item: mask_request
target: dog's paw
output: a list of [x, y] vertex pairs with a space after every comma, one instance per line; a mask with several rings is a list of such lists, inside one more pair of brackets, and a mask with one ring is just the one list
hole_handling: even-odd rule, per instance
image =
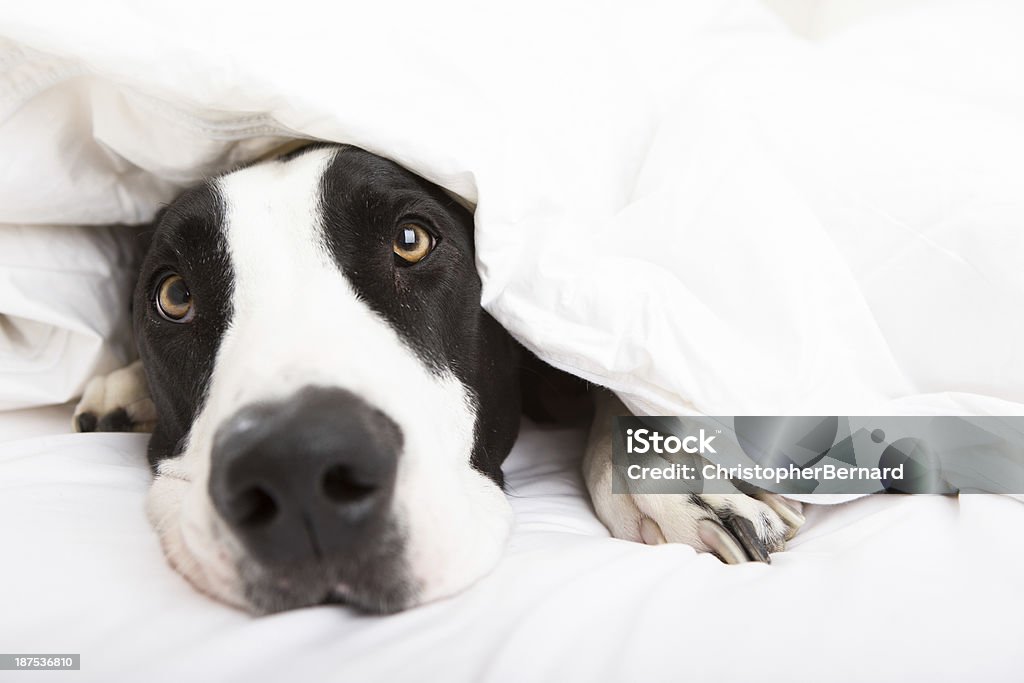
[[591, 431], [584, 460], [584, 475], [597, 515], [615, 537], [649, 544], [682, 543], [714, 554], [727, 563], [733, 564], [750, 561], [770, 562], [770, 554], [784, 549], [786, 541], [793, 536], [804, 522], [801, 504], [763, 491], [750, 496], [740, 492], [724, 494], [673, 494], [613, 493], [614, 468], [612, 463], [611, 416], [629, 414], [624, 405], [610, 392], [601, 392], [596, 396], [598, 413]]
[[784, 550], [786, 541], [792, 537], [804, 522], [800, 504], [784, 500], [775, 494], [761, 493], [755, 497], [739, 493], [717, 495], [611, 494], [612, 500], [605, 505], [625, 507], [610, 518], [620, 520], [631, 517], [635, 518], [636, 532], [625, 526], [612, 532], [632, 535], [646, 544], [684, 543], [716, 555], [724, 562], [734, 564], [750, 561], [770, 562], [770, 554]]
[[155, 407], [151, 399], [141, 361], [136, 362], [104, 376], [95, 377], [88, 382], [83, 395], [74, 412], [72, 427], [75, 432], [149, 432], [153, 430], [156, 420]]

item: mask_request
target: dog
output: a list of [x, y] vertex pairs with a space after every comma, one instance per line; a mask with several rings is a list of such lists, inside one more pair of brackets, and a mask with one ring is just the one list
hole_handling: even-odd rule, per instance
[[[517, 436], [522, 410], [520, 371], [527, 353], [480, 305], [481, 283], [475, 266], [473, 214], [446, 192], [393, 162], [353, 146], [315, 144], [223, 174], [185, 192], [157, 216], [133, 295], [132, 319], [140, 361], [89, 384], [73, 418], [77, 431], [152, 431], [147, 455], [154, 474], [146, 509], [170, 563], [201, 592], [256, 614], [327, 603], [343, 603], [367, 612], [389, 613], [457, 594], [484, 576], [498, 563], [513, 522], [500, 469]], [[804, 521], [798, 508], [772, 495], [612, 495], [611, 416], [629, 414], [611, 393], [596, 389], [596, 410], [582, 467], [595, 511], [615, 537], [646, 543], [683, 542], [731, 563], [769, 560]]]

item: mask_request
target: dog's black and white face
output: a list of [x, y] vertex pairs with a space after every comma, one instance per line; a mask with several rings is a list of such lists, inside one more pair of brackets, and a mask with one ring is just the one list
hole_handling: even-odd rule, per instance
[[502, 554], [512, 516], [501, 490], [500, 464], [512, 446], [519, 423], [516, 344], [480, 306], [480, 282], [474, 265], [472, 216], [442, 191], [390, 162], [356, 148], [322, 146], [239, 170], [185, 193], [166, 210], [158, 224], [135, 291], [133, 327], [159, 418], [149, 452], [156, 473], [148, 508], [169, 560], [198, 588], [222, 600], [262, 613], [327, 602], [342, 602], [377, 612], [393, 611], [455, 593], [488, 572]]

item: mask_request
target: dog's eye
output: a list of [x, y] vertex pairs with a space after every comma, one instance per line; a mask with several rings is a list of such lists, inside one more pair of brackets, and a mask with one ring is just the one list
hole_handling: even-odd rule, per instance
[[162, 279], [156, 291], [155, 302], [158, 311], [162, 317], [172, 322], [183, 323], [190, 321], [194, 315], [193, 301], [187, 283], [179, 274], [169, 274]]
[[435, 241], [431, 233], [421, 226], [414, 223], [407, 223], [400, 226], [393, 242], [393, 252], [407, 264], [413, 264], [419, 262], [431, 252], [435, 245]]

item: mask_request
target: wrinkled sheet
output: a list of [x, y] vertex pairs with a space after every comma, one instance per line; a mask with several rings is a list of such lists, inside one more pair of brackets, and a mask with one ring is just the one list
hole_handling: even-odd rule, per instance
[[519, 3], [502, 10], [469, 2], [289, 3], [287, 11], [262, 12], [246, 3], [178, 2], [171, 8], [116, 0], [98, 7], [69, 0], [38, 0], [5, 8], [0, 29], [0, 222], [100, 224], [142, 222], [185, 185], [254, 157], [290, 136], [353, 142], [394, 159], [476, 204], [478, 258], [485, 306], [526, 345], [559, 366], [615, 389], [635, 412], [650, 414], [738, 414], [1019, 413], [1024, 403], [1024, 317], [1013, 314], [1024, 296], [1024, 165], [1024, 6], [1014, 0], [882, 3], [862, 17], [846, 2], [816, 3], [828, 31], [811, 42], [797, 37], [759, 2]]
[[88, 227], [53, 225], [0, 225], [0, 411], [62, 403], [78, 396], [88, 378], [122, 367], [134, 356], [134, 347], [130, 337], [127, 294], [137, 275], [137, 263], [131, 248], [132, 232], [112, 227]]
[[[1024, 602], [1023, 504], [1006, 498], [974, 495], [959, 498], [876, 496], [837, 506], [809, 508], [807, 526], [772, 565], [727, 566], [686, 546], [647, 546], [611, 539], [590, 508], [579, 473], [582, 432], [542, 430], [527, 423], [505, 470], [516, 523], [506, 555], [495, 572], [460, 596], [387, 618], [360, 616], [340, 607], [317, 607], [255, 620], [198, 594], [167, 566], [142, 511], [148, 476], [142, 435], [100, 434], [44, 436], [41, 425], [59, 433], [68, 415], [39, 414], [29, 436], [0, 444], [0, 532], [5, 549], [0, 567], [0, 641], [6, 651], [81, 653], [82, 672], [33, 672], [18, 678], [4, 671], [0, 680], [153, 681], [471, 681], [594, 680], [701, 681], [1019, 680], [1024, 664], [1016, 606]], [[0, 413], [0, 434], [20, 435]]]

